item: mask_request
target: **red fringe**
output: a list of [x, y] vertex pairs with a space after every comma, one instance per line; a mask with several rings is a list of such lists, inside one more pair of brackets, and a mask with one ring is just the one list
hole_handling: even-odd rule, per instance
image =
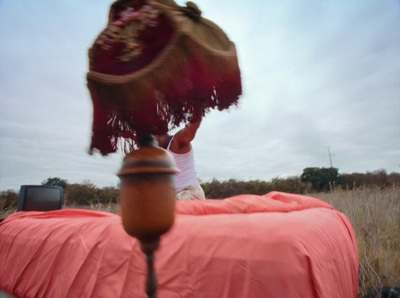
[[200, 88], [190, 88], [190, 86], [176, 82], [171, 82], [170, 88], [164, 90], [163, 100], [160, 101], [155, 98], [149, 100], [157, 103], [153, 109], [147, 109], [146, 112], [140, 111], [130, 113], [118, 112], [114, 112], [118, 109], [104, 109], [101, 104], [96, 98], [92, 96], [94, 110], [93, 119], [93, 129], [92, 140], [90, 148], [90, 153], [97, 149], [103, 156], [117, 151], [120, 147], [126, 154], [135, 148], [136, 141], [141, 135], [150, 134], [158, 135], [167, 133], [171, 129], [177, 127], [182, 123], [189, 123], [203, 116], [211, 110], [216, 108], [221, 111], [228, 108], [232, 105], [237, 105], [239, 97], [241, 93], [240, 82], [240, 74], [236, 74], [217, 82], [208, 81], [205, 77], [198, 75], [187, 81], [195, 82], [199, 82]]
[[[93, 153], [96, 149], [103, 155], [107, 155], [121, 149], [126, 153], [135, 148], [136, 141], [140, 136], [148, 134], [164, 134], [183, 123], [191, 122], [203, 116], [212, 109], [224, 110], [237, 103], [242, 92], [241, 85], [240, 71], [237, 62], [237, 57], [230, 52], [225, 56], [208, 50], [191, 39], [186, 35], [180, 35], [175, 48], [169, 50], [171, 54], [165, 55], [162, 66], [156, 64], [150, 73], [130, 82], [116, 83], [105, 80], [88, 79], [88, 84], [93, 104], [93, 133], [89, 152]], [[140, 71], [151, 64], [167, 46], [169, 41], [173, 39], [176, 29], [175, 25], [166, 15], [162, 14], [159, 17], [159, 26], [152, 28], [148, 28], [139, 39], [144, 42], [146, 47], [140, 56], [127, 62], [122, 62], [116, 59], [123, 48], [123, 44], [114, 44], [111, 50], [103, 50], [96, 42], [90, 51], [90, 71], [113, 76], [123, 76]]]

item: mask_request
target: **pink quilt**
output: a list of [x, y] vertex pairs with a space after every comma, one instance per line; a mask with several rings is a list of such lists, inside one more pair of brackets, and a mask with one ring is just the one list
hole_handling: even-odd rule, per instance
[[[217, 298], [311, 297], [344, 298], [356, 297], [358, 290], [358, 257], [354, 231], [347, 217], [326, 203], [311, 197], [277, 192], [272, 192], [264, 196], [242, 195], [222, 200], [176, 201], [177, 216], [173, 228], [162, 237], [160, 247], [156, 252], [155, 268], [158, 280], [158, 298], [192, 297]], [[81, 297], [146, 297], [145, 286], [147, 271], [145, 256], [140, 250], [138, 241], [126, 234], [122, 227], [120, 216], [108, 213], [80, 210], [60, 210], [47, 212], [18, 212], [9, 217], [0, 224], [0, 289], [17, 297]]]

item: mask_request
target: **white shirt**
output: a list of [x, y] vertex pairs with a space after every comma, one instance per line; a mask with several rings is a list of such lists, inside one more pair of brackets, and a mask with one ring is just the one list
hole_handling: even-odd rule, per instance
[[173, 138], [172, 138], [169, 143], [166, 150], [171, 153], [175, 160], [177, 166], [180, 172], [175, 174], [176, 182], [175, 186], [176, 188], [176, 193], [189, 186], [199, 185], [199, 180], [198, 182], [197, 174], [195, 169], [195, 165], [193, 149], [191, 148], [189, 152], [181, 154], [178, 154], [171, 151], [170, 148]]

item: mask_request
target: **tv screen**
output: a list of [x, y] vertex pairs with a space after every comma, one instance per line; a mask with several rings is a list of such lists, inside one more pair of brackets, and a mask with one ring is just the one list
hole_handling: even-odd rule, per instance
[[18, 211], [47, 211], [61, 209], [63, 202], [63, 191], [62, 187], [57, 186], [39, 185], [21, 185], [18, 203]]

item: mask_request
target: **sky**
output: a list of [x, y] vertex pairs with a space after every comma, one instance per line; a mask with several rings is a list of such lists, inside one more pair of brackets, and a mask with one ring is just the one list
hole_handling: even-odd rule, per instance
[[[202, 11], [202, 16], [217, 23], [236, 45], [241, 70], [243, 93], [237, 106], [221, 112], [213, 111], [206, 115], [193, 143], [198, 176], [201, 181], [237, 179], [246, 181], [299, 176], [305, 167], [337, 167], [340, 173], [364, 173], [384, 169], [388, 172], [400, 172], [400, 2], [396, 0], [228, 0], [199, 0], [195, 2]], [[116, 174], [120, 168], [124, 154], [120, 152], [104, 157], [99, 154], [89, 155], [92, 118], [92, 105], [86, 85], [88, 66], [87, 52], [96, 37], [106, 26], [109, 7], [113, 1], [99, 0], [0, 0], [0, 190], [16, 189], [25, 184], [39, 184], [51, 177], [58, 177], [72, 183], [91, 183], [99, 187], [117, 186], [119, 181]]]

